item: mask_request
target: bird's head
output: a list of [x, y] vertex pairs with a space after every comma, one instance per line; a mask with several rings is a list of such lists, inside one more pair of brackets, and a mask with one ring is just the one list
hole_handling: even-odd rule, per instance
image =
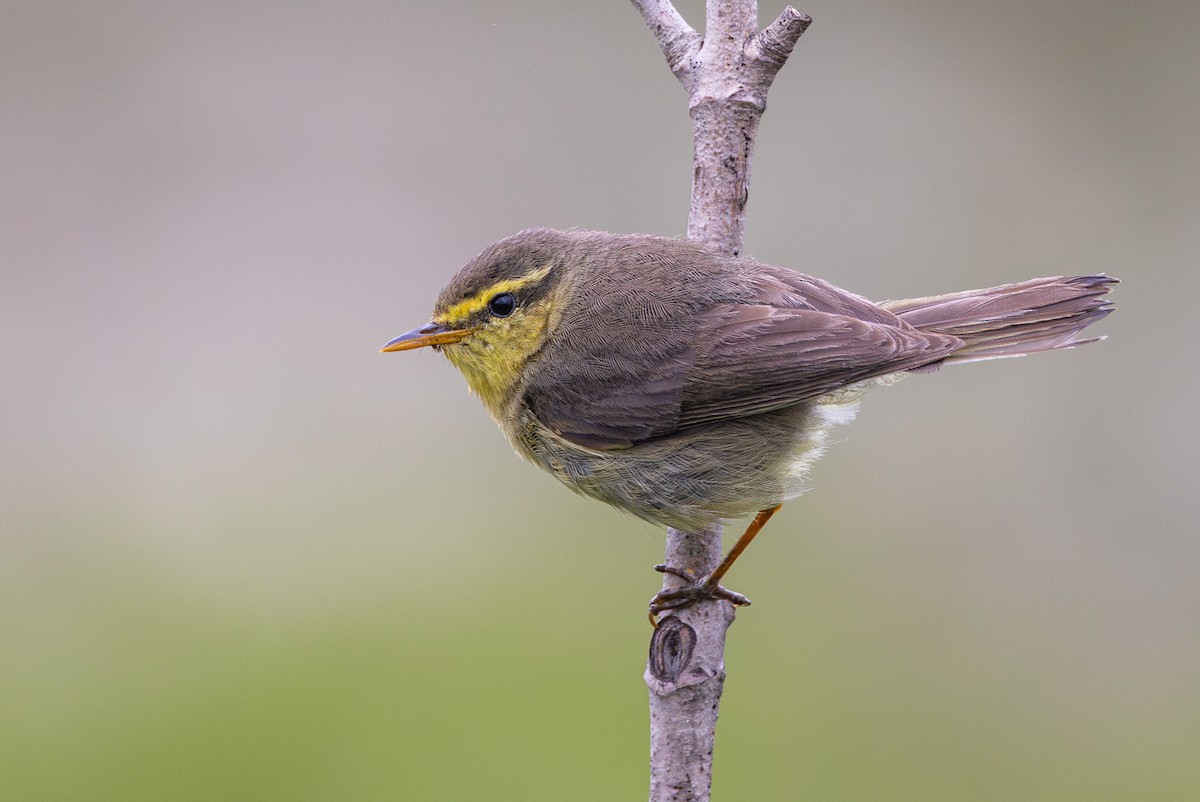
[[383, 352], [411, 350], [429, 346], [441, 351], [463, 373], [471, 389], [481, 397], [494, 417], [501, 418], [508, 400], [528, 366], [529, 360], [541, 349], [561, 318], [562, 287], [573, 242], [570, 233], [532, 228], [495, 243], [465, 265], [441, 292], [429, 323], [393, 339], [382, 348]]

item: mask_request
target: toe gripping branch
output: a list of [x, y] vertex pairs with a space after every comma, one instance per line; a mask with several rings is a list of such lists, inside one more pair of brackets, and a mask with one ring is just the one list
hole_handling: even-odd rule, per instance
[[736, 606], [747, 606], [751, 604], [750, 600], [742, 594], [727, 589], [720, 585], [720, 581], [736, 560], [781, 505], [777, 505], [758, 512], [743, 534], [716, 568], [704, 577], [698, 578], [690, 571], [662, 564], [654, 566], [656, 571], [674, 576], [686, 583], [681, 587], [662, 590], [651, 599], [649, 605], [649, 615], [652, 625], [657, 626], [657, 616], [664, 612], [681, 609], [706, 600], [725, 600]]
[[662, 590], [651, 599], [649, 609], [652, 616], [656, 616], [666, 611], [684, 608], [705, 600], [725, 600], [737, 606], [747, 606], [751, 604], [750, 600], [742, 594], [730, 590], [720, 585], [715, 571], [702, 578], [697, 578], [692, 572], [662, 564], [653, 566], [656, 571], [681, 578], [686, 583], [681, 587]]

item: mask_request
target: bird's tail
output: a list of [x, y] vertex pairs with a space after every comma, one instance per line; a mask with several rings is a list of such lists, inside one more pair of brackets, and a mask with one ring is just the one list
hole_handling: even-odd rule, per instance
[[964, 347], [947, 357], [944, 362], [962, 362], [1023, 355], [1038, 352], [1072, 347], [1104, 338], [1078, 339], [1080, 331], [1112, 312], [1112, 304], [1104, 297], [1118, 280], [1104, 275], [1041, 278], [1014, 284], [931, 297], [885, 302], [879, 304], [917, 329], [956, 336], [964, 341]]

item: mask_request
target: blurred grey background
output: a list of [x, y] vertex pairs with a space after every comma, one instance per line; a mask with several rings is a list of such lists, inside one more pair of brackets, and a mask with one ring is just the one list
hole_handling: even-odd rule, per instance
[[[436, 353], [378, 355], [382, 342], [425, 321], [441, 283], [488, 242], [532, 224], [683, 235], [692, 145], [683, 94], [630, 3], [7, 2], [0, 4], [0, 415], [0, 797], [7, 799], [631, 799], [645, 795], [644, 604], [656, 588], [663, 533], [567, 491], [515, 457], [458, 375]], [[1122, 279], [1103, 343], [1070, 352], [948, 369], [875, 394], [816, 471], [812, 493], [786, 507], [729, 578], [754, 600], [731, 632], [714, 786], [718, 799], [1200, 799], [1200, 474], [1195, 307], [1200, 291], [1200, 3], [1180, 2], [812, 2], [798, 7], [816, 19], [772, 90], [752, 176], [746, 251], [879, 299], [944, 292], [1057, 273], [1106, 272]], [[680, 6], [701, 27], [701, 2]], [[762, 3], [764, 25], [783, 5]]]

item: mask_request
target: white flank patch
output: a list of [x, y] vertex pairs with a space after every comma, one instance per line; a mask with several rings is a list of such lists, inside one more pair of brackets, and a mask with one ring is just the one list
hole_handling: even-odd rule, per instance
[[815, 404], [811, 413], [810, 430], [806, 439], [797, 443], [788, 467], [788, 476], [785, 481], [786, 497], [792, 498], [801, 494], [807, 487], [807, 477], [812, 466], [825, 452], [828, 435], [834, 428], [851, 423], [855, 418], [859, 408], [859, 403], [856, 399], [850, 401], [830, 402]]

